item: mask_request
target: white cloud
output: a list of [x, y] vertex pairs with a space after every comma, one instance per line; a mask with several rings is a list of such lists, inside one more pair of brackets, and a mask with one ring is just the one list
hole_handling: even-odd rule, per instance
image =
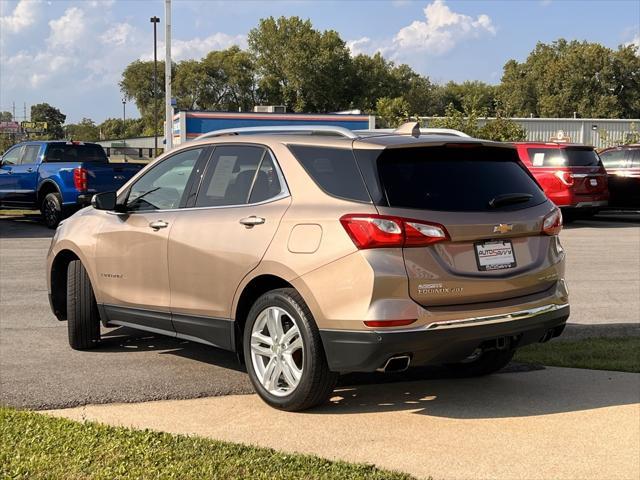
[[20, 0], [11, 14], [0, 17], [0, 29], [2, 32], [13, 33], [18, 33], [34, 24], [38, 16], [40, 4], [40, 0]]
[[490, 17], [484, 14], [474, 17], [454, 12], [446, 5], [444, 0], [435, 0], [424, 8], [425, 21], [415, 21], [398, 32], [393, 40], [393, 50], [397, 51], [406, 50], [435, 54], [442, 54], [452, 49], [460, 42], [472, 38], [477, 38], [485, 34], [495, 35], [496, 30]]
[[[178, 61], [188, 59], [200, 59], [211, 51], [225, 49], [235, 45], [246, 48], [247, 44], [246, 36], [242, 35], [236, 35], [234, 36], [218, 32], [204, 38], [197, 37], [189, 40], [185, 40], [173, 39], [171, 43], [172, 57], [173, 61]], [[164, 42], [158, 42], [158, 58], [164, 58]], [[153, 59], [153, 51], [141, 55], [141, 60], [149, 60]]]
[[638, 52], [640, 55], [640, 33], [636, 33], [636, 34], [632, 39], [631, 41], [625, 43], [626, 46], [634, 45], [638, 48]]
[[100, 39], [103, 44], [120, 46], [125, 45], [128, 41], [132, 34], [134, 29], [130, 24], [126, 23], [122, 23], [115, 26], [111, 28], [105, 32], [100, 36]]
[[355, 40], [347, 41], [346, 44], [347, 48], [350, 50], [352, 55], [357, 55], [365, 53], [369, 53], [371, 50], [372, 40], [368, 37], [364, 37]]
[[65, 11], [64, 15], [57, 19], [49, 21], [49, 25], [51, 32], [48, 41], [51, 47], [59, 47], [70, 48], [78, 45], [79, 40], [82, 38], [86, 30], [85, 19], [85, 12], [77, 7], [71, 7]]

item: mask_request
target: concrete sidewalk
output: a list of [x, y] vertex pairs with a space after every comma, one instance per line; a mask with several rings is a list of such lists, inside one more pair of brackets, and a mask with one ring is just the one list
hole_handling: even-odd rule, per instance
[[286, 413], [269, 408], [254, 395], [237, 395], [201, 399], [89, 406], [46, 412], [56, 416], [201, 436], [274, 448], [279, 450], [315, 454], [326, 458], [369, 463], [382, 467], [404, 471], [420, 477], [432, 476], [436, 479], [639, 479], [640, 472], [640, 374], [556, 368], [537, 371], [499, 374], [479, 379], [457, 380], [436, 380], [344, 387], [336, 391], [332, 402], [326, 406], [306, 413]]

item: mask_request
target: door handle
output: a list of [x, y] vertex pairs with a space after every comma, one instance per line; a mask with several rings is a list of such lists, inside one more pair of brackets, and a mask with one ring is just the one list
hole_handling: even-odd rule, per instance
[[265, 223], [265, 219], [261, 217], [254, 216], [251, 216], [240, 219], [239, 222], [240, 223], [244, 225], [248, 228], [250, 228], [256, 225], [264, 224]]
[[29, 167], [30, 168], [27, 168], [26, 172], [31, 173], [33, 172], [33, 168]]
[[149, 227], [157, 231], [157, 230], [168, 227], [169, 224], [166, 222], [161, 220], [157, 220], [150, 223], [149, 222]]

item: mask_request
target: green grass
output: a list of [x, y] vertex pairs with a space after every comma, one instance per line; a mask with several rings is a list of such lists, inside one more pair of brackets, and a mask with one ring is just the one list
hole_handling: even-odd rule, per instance
[[541, 364], [551, 366], [618, 371], [640, 373], [640, 337], [624, 337], [622, 338], [590, 338], [579, 340], [562, 341], [556, 340], [543, 344], [534, 344], [518, 350], [514, 359], [520, 362]]
[[132, 479], [147, 478], [160, 479], [295, 479], [411, 479], [405, 474], [381, 470], [369, 465], [334, 462], [311, 456], [280, 453], [270, 449], [258, 448], [200, 438], [107, 426], [91, 422], [80, 423], [36, 413], [0, 407], [0, 479]]

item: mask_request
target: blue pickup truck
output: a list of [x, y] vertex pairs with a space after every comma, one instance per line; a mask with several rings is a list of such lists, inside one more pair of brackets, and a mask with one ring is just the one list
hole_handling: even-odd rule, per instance
[[89, 204], [93, 195], [100, 192], [117, 190], [121, 186], [142, 168], [140, 164], [110, 163], [103, 148], [98, 144], [70, 141], [28, 141], [16, 145], [6, 151], [0, 159], [0, 208], [40, 209], [45, 225], [54, 229], [62, 219], [70, 215], [80, 208]]

